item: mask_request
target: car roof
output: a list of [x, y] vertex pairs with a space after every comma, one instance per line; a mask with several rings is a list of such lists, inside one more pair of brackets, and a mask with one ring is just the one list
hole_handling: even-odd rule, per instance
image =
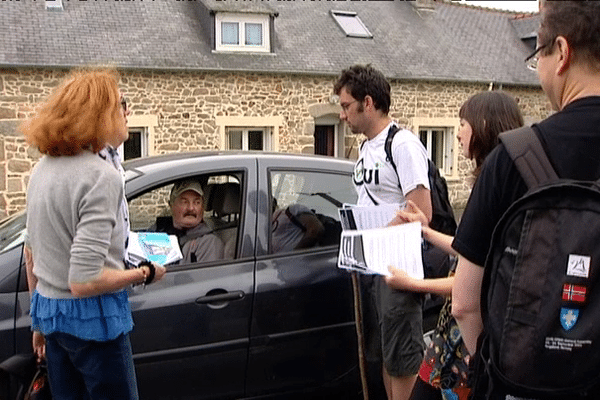
[[351, 160], [318, 155], [296, 154], [258, 151], [203, 151], [199, 152], [185, 152], [131, 159], [122, 164], [126, 172], [126, 181], [145, 174], [158, 168], [169, 167], [186, 164], [195, 159], [200, 159], [215, 158], [227, 165], [227, 159], [266, 160], [278, 161], [285, 160], [294, 160], [298, 162], [306, 163], [308, 167], [316, 162], [327, 164], [334, 168], [336, 164], [341, 169], [347, 169], [355, 163]]

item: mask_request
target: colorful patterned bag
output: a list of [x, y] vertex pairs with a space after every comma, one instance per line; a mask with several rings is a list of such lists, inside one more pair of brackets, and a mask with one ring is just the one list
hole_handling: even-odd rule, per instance
[[[444, 398], [466, 399], [469, 393], [468, 378], [470, 357], [462, 338], [456, 321], [451, 313], [451, 300], [449, 297], [444, 304], [439, 314], [437, 326], [427, 347], [424, 359], [419, 372], [420, 379], [441, 390]], [[454, 275], [453, 270], [449, 276]]]

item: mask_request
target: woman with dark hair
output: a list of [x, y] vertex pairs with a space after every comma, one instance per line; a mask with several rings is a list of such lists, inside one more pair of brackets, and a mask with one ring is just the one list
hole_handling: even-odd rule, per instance
[[106, 147], [117, 148], [128, 138], [126, 123], [128, 111], [117, 86], [117, 74], [110, 70], [73, 72], [58, 88], [35, 116], [20, 127], [28, 143], [44, 154], [31, 174], [27, 195], [27, 218], [26, 263], [29, 288], [32, 295], [30, 312], [32, 320], [33, 347], [39, 358], [46, 358], [51, 391], [54, 399], [78, 399], [91, 398], [138, 399], [138, 394], [129, 335], [133, 325], [126, 289], [131, 284], [149, 283], [161, 279], [165, 272], [164, 267], [152, 264], [135, 269], [125, 269], [124, 259], [126, 234], [125, 217], [122, 205], [124, 187], [121, 172], [98, 153]]
[[[427, 349], [411, 399], [454, 399], [467, 400], [470, 390], [467, 384], [468, 363], [470, 358], [451, 313], [451, 299], [454, 270], [445, 278], [425, 279], [421, 280], [412, 278], [394, 267], [390, 267], [391, 276], [386, 278], [387, 284], [394, 288], [423, 293], [430, 293], [447, 297], [447, 301], [443, 306], [433, 338]], [[460, 128], [457, 136], [462, 147], [465, 157], [474, 160], [476, 167], [473, 173], [477, 177], [484, 159], [498, 143], [498, 135], [505, 131], [517, 128], [523, 125], [523, 118], [516, 102], [510, 95], [500, 91], [480, 92], [467, 100], [459, 110]], [[451, 255], [457, 255], [451, 246], [453, 237], [434, 230], [428, 226], [426, 216], [412, 202], [408, 201], [406, 209], [399, 212], [393, 223], [401, 223], [418, 221], [422, 223], [423, 238]]]
[[458, 135], [465, 157], [474, 160], [476, 167], [473, 173], [477, 178], [483, 161], [498, 143], [498, 134], [524, 125], [523, 118], [514, 99], [509, 95], [501, 91], [488, 91], [476, 94], [467, 100], [461, 107], [459, 111], [460, 124], [461, 128]]

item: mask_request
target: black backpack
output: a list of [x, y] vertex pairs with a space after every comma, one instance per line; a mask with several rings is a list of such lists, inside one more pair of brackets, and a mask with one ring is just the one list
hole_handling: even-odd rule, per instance
[[600, 398], [600, 239], [600, 182], [589, 182], [559, 179], [548, 159], [537, 136], [531, 128], [522, 128], [501, 134], [500, 138], [528, 187], [527, 193], [508, 208], [494, 229], [490, 249], [486, 261], [482, 285], [481, 304], [484, 332], [479, 341], [478, 353], [480, 369], [475, 376], [483, 376], [474, 387], [475, 398], [484, 398], [491, 393], [505, 393], [523, 397], [567, 399], [588, 398]]
[[[428, 158], [428, 176], [430, 187], [432, 207], [432, 219], [430, 223], [430, 227], [437, 231], [453, 236], [456, 232], [457, 226], [452, 207], [449, 198], [446, 180], [440, 174], [438, 169], [432, 161]], [[423, 252], [423, 258], [425, 277], [430, 278], [447, 277], [452, 263], [449, 255], [443, 251], [425, 241]], [[391, 163], [394, 171], [397, 171], [392, 152], [392, 144], [395, 134], [399, 131], [399, 127], [393, 124], [388, 131], [384, 147], [386, 155], [386, 161]]]

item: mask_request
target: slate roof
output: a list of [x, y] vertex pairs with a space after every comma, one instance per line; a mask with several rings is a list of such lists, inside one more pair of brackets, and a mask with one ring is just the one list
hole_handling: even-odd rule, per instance
[[[537, 14], [515, 19], [516, 14], [469, 7], [437, 1], [433, 11], [418, 10], [413, 1], [302, 1], [166, 0], [97, 1], [64, 0], [64, 11], [47, 11], [43, 0], [0, 1], [0, 66], [68, 67], [89, 64], [108, 63], [124, 68], [162, 70], [250, 71], [320, 75], [338, 75], [341, 69], [357, 63], [371, 63], [389, 78], [483, 82], [538, 86], [537, 74], [526, 69], [523, 60], [532, 50], [522, 40], [539, 25]], [[274, 15], [274, 47], [272, 54], [226, 53], [212, 51], [211, 36], [213, 28], [210, 17], [211, 13], [230, 9]], [[347, 37], [330, 15], [330, 10], [355, 11], [373, 35], [372, 39]]]

